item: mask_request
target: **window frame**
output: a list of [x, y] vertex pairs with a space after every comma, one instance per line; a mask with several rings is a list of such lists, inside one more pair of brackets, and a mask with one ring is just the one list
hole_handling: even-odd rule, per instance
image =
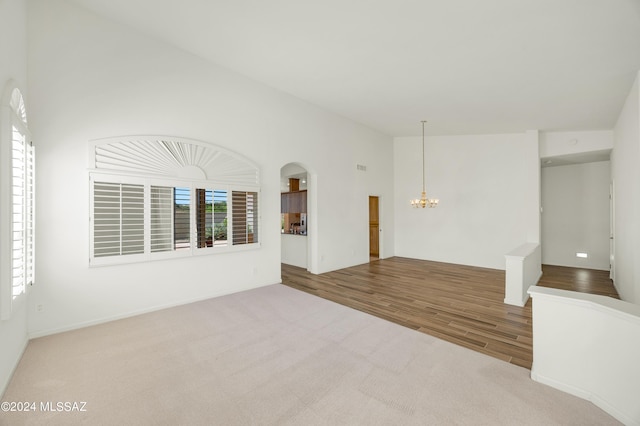
[[[229, 190], [217, 188], [197, 187], [194, 195], [195, 199], [194, 202], [196, 210], [196, 222], [195, 224], [196, 240], [195, 244], [198, 249], [213, 247], [225, 247], [229, 245], [233, 245], [229, 238], [229, 231], [230, 225], [229, 214]], [[226, 240], [221, 240], [216, 239], [216, 201], [217, 193], [224, 193], [224, 201], [225, 205], [224, 218], [226, 222], [226, 228], [225, 230]], [[210, 193], [211, 199], [211, 246], [208, 245], [207, 230], [207, 200], [208, 194], [206, 193]], [[216, 242], [221, 242], [224, 241], [224, 244], [216, 244]], [[201, 237], [201, 231], [204, 235], [204, 238]], [[202, 207], [200, 202], [204, 200]]]
[[[11, 80], [6, 84], [0, 107], [0, 180], [2, 199], [0, 203], [0, 238], [2, 245], [0, 252], [0, 320], [9, 320], [12, 314], [25, 300], [30, 287], [35, 283], [35, 265], [36, 203], [35, 194], [36, 190], [35, 173], [36, 155], [32, 137], [28, 128], [25, 102], [21, 91], [15, 81]], [[14, 189], [14, 143], [16, 139], [13, 132], [18, 132], [22, 140], [23, 154], [23, 166], [20, 202], [21, 210], [19, 216], [21, 224], [21, 254], [23, 282], [19, 285], [20, 291], [16, 293], [14, 275], [15, 230]]]
[[[259, 249], [261, 245], [261, 235], [260, 190], [258, 186], [224, 183], [207, 180], [173, 177], [174, 178], [139, 176], [121, 173], [90, 171], [89, 176], [89, 266], [94, 267], [173, 259], [215, 254], [239, 252]], [[107, 182], [117, 184], [144, 185], [144, 253], [94, 257], [94, 210], [95, 206], [94, 193], [94, 182]], [[151, 237], [150, 233], [151, 217], [151, 186], [178, 188], [190, 188], [190, 247], [185, 249], [165, 251], [151, 252]], [[198, 247], [197, 238], [197, 199], [195, 195], [197, 189], [223, 190], [227, 192], [227, 226], [228, 244], [224, 246]], [[258, 201], [257, 221], [258, 225], [257, 241], [246, 244], [233, 244], [231, 239], [233, 223], [232, 211], [233, 205], [230, 195], [234, 191], [256, 192]]]

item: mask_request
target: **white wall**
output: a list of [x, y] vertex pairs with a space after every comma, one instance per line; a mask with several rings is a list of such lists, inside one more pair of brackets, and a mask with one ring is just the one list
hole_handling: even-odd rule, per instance
[[[542, 264], [609, 270], [609, 211], [610, 161], [602, 161], [591, 163], [542, 168]], [[586, 252], [589, 258], [576, 258], [576, 252]]]
[[[368, 194], [375, 193], [391, 198], [393, 173], [387, 163], [393, 151], [391, 138], [221, 68], [60, 0], [37, 0], [29, 3], [29, 71], [32, 129], [38, 145], [38, 173], [40, 178], [37, 196], [38, 216], [38, 258], [36, 270], [39, 280], [31, 298], [29, 330], [35, 336], [166, 306], [280, 282], [280, 167], [295, 161], [311, 169], [316, 199], [309, 202], [319, 210], [314, 217], [317, 237], [314, 249], [318, 254], [317, 273], [368, 261]], [[261, 249], [246, 252], [98, 268], [88, 268], [89, 212], [87, 162], [87, 140], [129, 134], [167, 134], [208, 141], [231, 149], [255, 161], [261, 169]], [[357, 174], [356, 163], [369, 165], [367, 174]], [[391, 232], [394, 212], [390, 208], [385, 220]], [[36, 305], [42, 305], [44, 312], [35, 312]]]
[[540, 132], [540, 157], [543, 158], [565, 156], [594, 152], [608, 151], [613, 148], [613, 131], [609, 130], [599, 130], [595, 131], [566, 131], [544, 132]]
[[296, 266], [302, 268], [307, 268], [307, 257], [308, 237], [306, 236], [286, 234], [281, 234], [281, 262], [288, 265]]
[[[0, 96], [1, 98], [8, 82], [14, 79], [25, 97], [27, 94], [26, 79], [26, 66], [27, 62], [26, 47], [27, 43], [26, 30], [26, 0], [0, 0], [0, 59]], [[27, 315], [26, 304], [24, 300], [16, 306], [9, 320], [0, 321], [0, 399], [27, 343]], [[3, 179], [1, 190], [2, 194], [2, 202], [1, 217], [4, 225], [8, 224], [7, 220], [9, 208], [8, 187]], [[3, 225], [0, 237], [3, 245], [0, 251], [5, 257], [7, 248], [6, 244], [10, 241], [7, 228]], [[3, 284], [10, 279], [10, 270], [4, 262], [0, 271]], [[26, 104], [28, 119], [31, 118], [29, 104]], [[6, 129], [6, 123], [0, 123], [0, 128]], [[6, 117], [5, 110], [0, 117]], [[2, 155], [9, 151], [4, 151]]]
[[614, 282], [619, 294], [622, 299], [633, 303], [640, 304], [640, 246], [640, 170], [639, 166], [640, 162], [640, 89], [639, 84], [640, 72], [637, 77], [619, 117], [614, 130], [614, 148], [612, 154], [612, 173], [614, 185], [615, 215], [614, 236], [615, 251]]
[[412, 209], [408, 201], [421, 195], [421, 137], [394, 138], [396, 255], [400, 256], [505, 270], [505, 254], [527, 242], [539, 242], [539, 169], [537, 131], [518, 134], [426, 137], [426, 196], [440, 198], [440, 204], [434, 209]]

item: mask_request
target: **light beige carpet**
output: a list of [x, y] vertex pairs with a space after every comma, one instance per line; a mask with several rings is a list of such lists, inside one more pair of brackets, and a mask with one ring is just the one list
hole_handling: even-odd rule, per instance
[[[275, 285], [38, 339], [31, 341], [2, 401], [36, 402], [36, 412], [0, 413], [0, 425], [422, 425], [594, 425], [617, 424], [614, 419], [590, 403], [529, 380], [530, 371], [281, 285]], [[86, 402], [85, 411], [63, 411], [73, 406], [57, 403]], [[42, 411], [54, 407], [62, 412]]]

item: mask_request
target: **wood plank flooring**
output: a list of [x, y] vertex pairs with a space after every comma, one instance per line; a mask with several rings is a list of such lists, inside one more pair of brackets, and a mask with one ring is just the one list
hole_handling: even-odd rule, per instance
[[543, 265], [543, 276], [537, 286], [540, 286], [607, 296], [619, 299], [619, 296], [609, 277], [609, 271], [594, 270], [577, 268], [571, 268], [559, 266]]
[[[349, 268], [318, 275], [314, 275], [301, 268], [282, 264], [282, 283], [289, 286], [428, 334], [526, 368], [531, 368], [532, 352], [531, 300], [524, 308], [503, 304], [505, 271], [395, 257]], [[571, 268], [551, 267], [543, 265], [543, 278], [538, 285], [611, 295], [613, 286], [608, 278], [608, 272], [598, 271], [577, 272]]]

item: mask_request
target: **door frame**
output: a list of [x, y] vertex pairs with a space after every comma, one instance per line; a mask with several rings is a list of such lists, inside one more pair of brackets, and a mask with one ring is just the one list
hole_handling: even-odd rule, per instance
[[609, 213], [610, 215], [610, 235], [609, 239], [610, 247], [610, 273], [609, 277], [615, 284], [615, 198], [614, 200], [615, 188], [613, 179], [610, 183], [610, 195], [609, 199], [610, 209]]
[[[381, 226], [382, 222], [382, 216], [383, 212], [382, 205], [382, 196], [373, 194], [370, 194], [367, 198], [367, 225], [370, 226], [370, 198], [373, 197], [377, 198], [378, 202], [378, 228], [377, 232], [378, 236], [378, 254], [377, 258], [382, 260], [383, 256], [383, 230]], [[369, 239], [368, 250], [368, 255], [371, 259], [371, 243]]]

